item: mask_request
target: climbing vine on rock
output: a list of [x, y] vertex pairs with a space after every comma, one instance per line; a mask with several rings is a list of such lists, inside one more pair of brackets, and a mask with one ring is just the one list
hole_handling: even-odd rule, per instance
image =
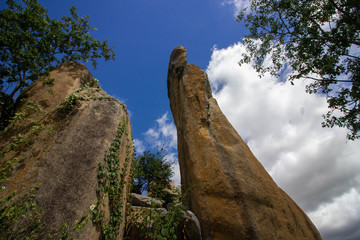
[[[123, 221], [124, 217], [122, 213], [124, 205], [124, 198], [123, 193], [126, 186], [126, 181], [127, 173], [130, 161], [131, 148], [130, 139], [127, 137], [126, 154], [125, 161], [122, 167], [119, 159], [121, 142], [124, 133], [128, 137], [128, 133], [126, 129], [126, 121], [124, 121], [119, 123], [117, 134], [114, 140], [111, 144], [105, 156], [105, 163], [98, 163], [98, 184], [99, 186], [97, 190], [100, 198], [93, 212], [93, 222], [101, 225], [103, 237], [107, 240], [116, 239], [119, 234], [120, 225]], [[109, 220], [105, 219], [105, 213], [104, 209], [106, 205], [106, 200], [107, 198], [110, 212]]]
[[[22, 121], [26, 121], [28, 125], [27, 127], [27, 131], [19, 133], [15, 136], [11, 138], [13, 139], [0, 151], [0, 158], [4, 157], [6, 153], [13, 151], [19, 150], [23, 147], [27, 147], [31, 142], [32, 139], [39, 134], [42, 130], [46, 129], [50, 132], [52, 132], [52, 128], [47, 126], [42, 120], [36, 120], [31, 116], [34, 114], [42, 114], [46, 115], [48, 113], [38, 105], [39, 104], [30, 100], [27, 100], [22, 108], [22, 111], [15, 114], [10, 121], [9, 125], [5, 129], [0, 132], [0, 137], [7, 139], [7, 135], [15, 126], [18, 122]], [[13, 164], [17, 162], [18, 158], [13, 158], [4, 164], [5, 167], [0, 169], [0, 174], [5, 177], [0, 179], [0, 186], [7, 180], [6, 175], [13, 169]], [[23, 103], [26, 100], [22, 100]]]
[[94, 94], [100, 91], [100, 85], [97, 79], [95, 78], [91, 78], [91, 80], [86, 83], [83, 87], [76, 90], [65, 98], [57, 108], [57, 112], [64, 117], [74, 109], [80, 106], [83, 101], [98, 100], [109, 100], [114, 101], [122, 105], [122, 104], [119, 100], [115, 98], [110, 96], [106, 96], [98, 94]]
[[[5, 197], [0, 199], [0, 239], [39, 239], [40, 236], [45, 225], [41, 221], [41, 217], [43, 213], [37, 205], [34, 192], [38, 187], [32, 188], [29, 192], [20, 197], [16, 199], [16, 192], [11, 193]], [[5, 190], [3, 187], [1, 191]]]

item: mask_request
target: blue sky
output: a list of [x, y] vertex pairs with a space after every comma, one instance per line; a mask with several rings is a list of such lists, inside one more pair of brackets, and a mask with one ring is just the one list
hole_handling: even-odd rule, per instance
[[90, 69], [93, 75], [98, 78], [103, 88], [110, 94], [117, 97], [126, 103], [132, 115], [133, 132], [136, 139], [153, 124], [153, 119], [170, 110], [167, 95], [166, 80], [169, 57], [172, 49], [179, 45], [187, 46], [188, 52], [188, 60], [203, 68], [207, 67], [211, 54], [211, 49], [215, 44], [220, 47], [225, 47], [237, 41], [241, 38], [243, 30], [235, 21], [233, 6], [229, 5], [222, 5], [220, 1], [198, 0], [194, 1], [186, 0], [180, 1], [158, 0], [128, 0], [86, 1], [82, 0], [74, 1], [66, 0], [62, 1], [40, 1], [49, 11], [50, 15], [58, 18], [69, 13], [69, 9], [73, 4], [78, 8], [77, 12], [81, 16], [88, 14], [92, 26], [99, 30], [92, 33], [95, 38], [101, 40], [108, 39], [110, 46], [115, 46], [116, 61], [109, 61], [99, 64], [95, 71]]
[[[322, 115], [327, 112], [326, 99], [322, 96], [306, 94], [304, 90], [306, 82], [298, 80], [293, 87], [288, 83], [267, 75], [260, 79], [249, 65], [238, 66], [237, 62], [244, 50], [241, 39], [247, 31], [234, 20], [240, 6], [248, 4], [247, 0], [122, 0], [68, 0], [58, 1], [40, 0], [52, 17], [58, 18], [69, 13], [69, 7], [75, 5], [80, 16], [89, 14], [91, 26], [99, 29], [91, 34], [98, 40], [108, 39], [110, 46], [115, 46], [116, 61], [100, 62], [96, 70], [89, 68], [94, 77], [98, 78], [105, 91], [125, 103], [130, 113], [134, 136], [138, 150], [144, 150], [163, 144], [168, 146], [170, 160], [177, 162], [176, 145], [176, 131], [169, 106], [166, 81], [170, 53], [176, 46], [181, 45], [187, 48], [188, 62], [198, 65], [207, 72], [213, 90], [213, 94], [226, 116], [279, 186], [291, 196], [309, 216], [318, 228], [325, 240], [351, 240], [360, 239], [360, 146], [360, 142], [346, 142], [346, 130], [337, 128], [331, 129], [321, 129]], [[175, 164], [175, 182], [179, 183], [179, 166]], [[0, 3], [1, 9], [5, 5], [3, 0]], [[289, 69], [282, 71], [286, 74]]]
[[[99, 30], [91, 33], [98, 40], [108, 39], [110, 46], [115, 46], [116, 57], [115, 61], [100, 62], [96, 70], [92, 70], [90, 64], [87, 64], [92, 73], [100, 82], [103, 88], [110, 94], [117, 97], [126, 103], [132, 115], [133, 132], [135, 137], [139, 137], [152, 124], [151, 119], [169, 110], [169, 104], [167, 100], [166, 77], [169, 57], [173, 48], [180, 45], [186, 46], [188, 50], [188, 60], [205, 69], [211, 56], [211, 49], [215, 44], [220, 47], [225, 47], [240, 39], [244, 30], [234, 21], [235, 17], [232, 5], [222, 5], [221, 1], [198, 0], [194, 1], [186, 0], [180, 1], [158, 0], [108, 0], [104, 1], [94, 0], [78, 0], [50, 1], [40, 0], [39, 2], [46, 7], [52, 17], [57, 18], [69, 14], [69, 8], [74, 4], [77, 8], [77, 13], [81, 16], [90, 15], [90, 24]], [[5, 0], [0, 5], [3, 9]]]

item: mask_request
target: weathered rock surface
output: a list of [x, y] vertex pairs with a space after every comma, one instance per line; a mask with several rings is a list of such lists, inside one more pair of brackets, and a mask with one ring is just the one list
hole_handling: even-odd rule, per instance
[[[109, 199], [105, 197], [101, 200], [97, 193], [99, 185], [98, 172], [98, 164], [106, 164], [104, 157], [115, 137], [119, 135], [119, 126], [123, 126], [124, 132], [121, 138], [121, 143], [117, 145], [119, 169], [115, 177], [124, 184], [119, 201], [124, 203], [120, 208], [120, 212], [125, 215], [126, 200], [129, 195], [129, 180], [132, 150], [131, 127], [128, 114], [125, 106], [108, 95], [99, 88], [91, 75], [84, 65], [75, 62], [71, 62], [62, 65], [51, 72], [49, 79], [54, 78], [53, 85], [46, 85], [43, 78], [34, 82], [26, 91], [21, 94], [17, 110], [19, 116], [18, 121], [0, 136], [0, 169], [4, 169], [13, 160], [13, 168], [5, 171], [8, 179], [0, 182], [3, 191], [0, 190], [1, 200], [11, 192], [17, 191], [16, 198], [25, 194], [35, 186], [39, 186], [39, 190], [32, 192], [35, 196], [38, 207], [43, 213], [41, 220], [45, 228], [40, 232], [47, 233], [52, 229], [56, 231], [65, 223], [71, 228], [75, 222], [88, 215], [90, 206], [96, 203], [100, 200], [105, 203], [104, 221], [109, 220]], [[81, 239], [99, 239], [100, 232], [98, 227], [90, 221], [83, 229], [74, 234]], [[119, 228], [118, 239], [122, 239], [124, 222]], [[122, 180], [119, 173], [123, 175]]]
[[187, 64], [185, 47], [177, 47], [171, 54], [167, 81], [170, 104], [177, 130], [178, 150], [182, 184], [189, 186], [199, 185], [196, 189], [189, 193], [189, 206], [199, 219], [201, 226], [203, 239], [229, 240], [246, 239], [250, 240], [263, 239], [281, 239], [285, 240], [296, 239], [321, 239], [320, 234], [306, 215], [287, 194], [280, 189], [252, 153], [221, 111], [216, 101], [212, 96], [210, 85], [205, 72], [195, 65]]
[[142, 194], [131, 193], [132, 204], [133, 206], [148, 207], [154, 207], [156, 206], [161, 207], [164, 203], [165, 202], [148, 196], [140, 195]]

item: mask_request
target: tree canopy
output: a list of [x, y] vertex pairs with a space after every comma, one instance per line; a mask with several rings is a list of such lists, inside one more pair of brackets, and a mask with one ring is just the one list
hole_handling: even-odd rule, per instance
[[158, 152], [154, 153], [146, 151], [141, 154], [136, 156], [133, 161], [133, 191], [140, 194], [147, 190], [150, 196], [168, 201], [170, 201], [169, 191], [165, 191], [172, 189], [170, 184], [171, 180], [170, 178], [175, 174], [172, 170], [172, 163], [171, 163], [165, 159], [166, 154], [164, 149], [160, 149]]
[[266, 71], [278, 77], [285, 66], [291, 66], [292, 72], [288, 77], [292, 84], [297, 79], [308, 79], [312, 81], [307, 87], [307, 92], [323, 94], [327, 96], [329, 108], [329, 112], [323, 115], [324, 119], [323, 127], [332, 127], [336, 125], [340, 127], [345, 127], [349, 130], [347, 138], [352, 140], [360, 138], [360, 49], [360, 1], [354, 0], [252, 0], [250, 7], [241, 10], [236, 21], [244, 24], [250, 32], [243, 41], [248, 51], [242, 57], [239, 64], [248, 63], [253, 63], [255, 68], [262, 77]]
[[37, 0], [22, 0], [19, 2], [12, 0], [6, 0], [8, 8], [0, 11], [0, 89], [1, 95], [0, 103], [2, 107], [9, 105], [9, 101], [13, 99], [16, 93], [20, 92], [30, 84], [41, 76], [46, 75], [53, 69], [60, 64], [70, 61], [91, 61], [93, 67], [96, 68], [98, 58], [103, 58], [106, 60], [114, 59], [115, 54], [112, 47], [108, 46], [107, 40], [102, 42], [93, 38], [89, 32], [96, 29], [89, 25], [89, 16], [79, 17], [76, 12], [76, 7], [71, 7], [70, 12], [70, 16], [63, 16], [61, 20], [51, 19], [46, 8], [39, 4]]

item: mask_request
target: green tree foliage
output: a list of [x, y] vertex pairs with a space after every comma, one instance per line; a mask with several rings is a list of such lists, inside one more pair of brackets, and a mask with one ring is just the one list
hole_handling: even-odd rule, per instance
[[148, 151], [143, 152], [143, 154], [136, 156], [133, 161], [133, 192], [141, 194], [142, 192], [146, 191], [153, 197], [164, 200], [167, 202], [171, 202], [171, 194], [166, 189], [171, 190], [170, 179], [174, 174], [172, 170], [172, 163], [171, 163], [165, 159], [166, 155], [165, 151], [166, 150], [162, 149], [155, 153]]
[[[286, 63], [293, 69], [288, 79], [292, 82], [297, 79], [309, 79], [313, 82], [307, 86], [307, 92], [314, 93], [326, 94], [328, 99], [329, 111], [324, 117], [323, 127], [331, 127], [335, 125], [348, 128], [349, 132], [347, 138], [353, 140], [359, 138], [360, 124], [360, 48], [360, 1], [354, 0], [252, 0], [250, 7], [241, 10], [237, 19], [238, 23], [244, 23], [250, 32], [244, 39], [248, 52], [244, 54], [239, 64], [252, 62], [260, 75], [269, 72], [277, 77]], [[266, 57], [270, 57], [270, 64], [265, 61]]]
[[[19, 3], [13, 0], [7, 0], [8, 8], [0, 11], [0, 90], [1, 94], [0, 104], [2, 109], [12, 104], [15, 93], [20, 92], [30, 84], [41, 76], [47, 75], [50, 71], [60, 64], [70, 61], [82, 61], [86, 62], [90, 60], [94, 68], [96, 68], [98, 58], [104, 58], [105, 60], [114, 59], [115, 54], [112, 48], [108, 46], [107, 40], [102, 42], [93, 38], [90, 34], [90, 30], [97, 30], [88, 24], [89, 16], [79, 17], [74, 6], [70, 10], [70, 16], [64, 16], [61, 20], [51, 19], [47, 12], [47, 9], [38, 3], [37, 0], [23, 0]], [[7, 115], [8, 109], [5, 113], [1, 110], [1, 121]]]
[[[1, 84], [0, 87], [0, 131], [6, 128], [7, 125], [9, 124], [10, 118], [13, 114], [14, 106], [14, 102], [12, 98], [5, 92], [2, 89]], [[1, 83], [1, 79], [0, 81]]]
[[172, 203], [167, 206], [167, 211], [165, 215], [163, 211], [159, 208], [154, 207], [152, 208], [147, 208], [133, 209], [131, 213], [128, 216], [127, 220], [132, 224], [127, 226], [131, 228], [134, 224], [140, 231], [140, 235], [146, 239], [167, 240], [171, 240], [178, 239], [178, 236], [181, 236], [184, 231], [185, 226], [184, 217], [186, 213], [186, 208], [183, 204], [184, 198], [187, 192], [187, 190], [183, 195], [179, 188], [174, 193], [174, 198]]

